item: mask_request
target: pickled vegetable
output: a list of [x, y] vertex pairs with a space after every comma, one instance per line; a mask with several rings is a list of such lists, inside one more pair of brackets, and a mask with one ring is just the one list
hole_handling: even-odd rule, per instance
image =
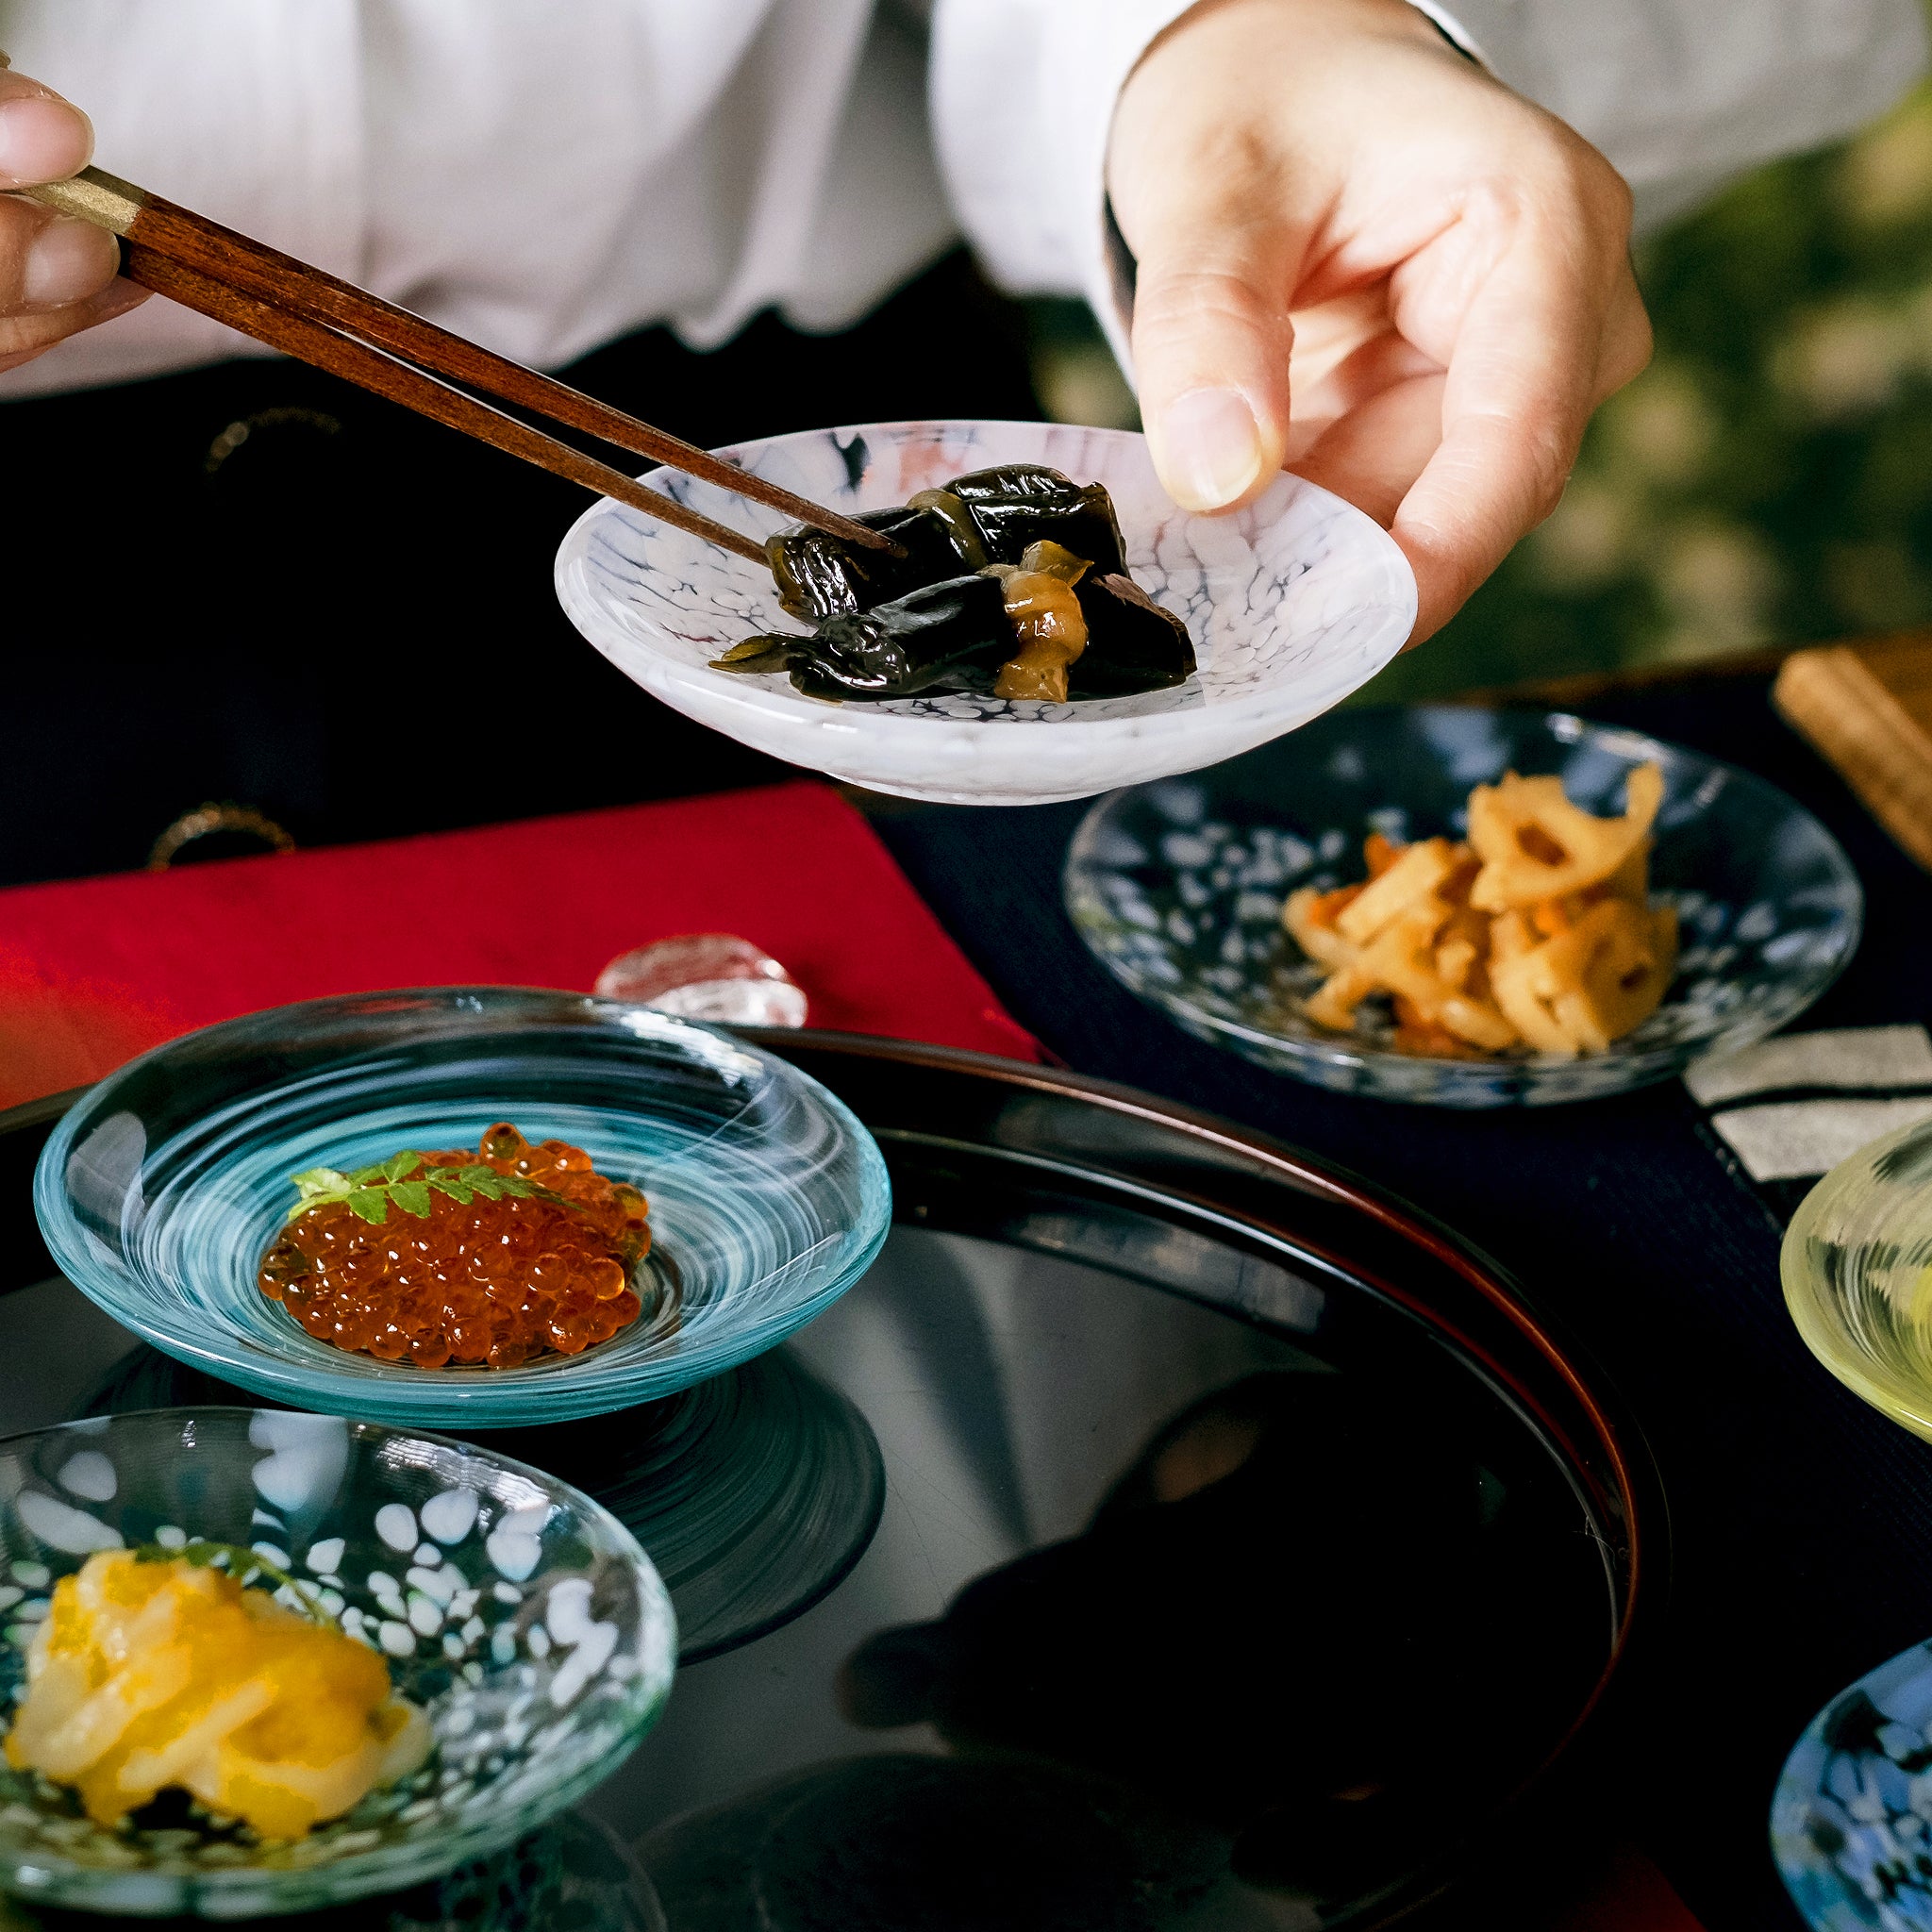
[[1123, 541], [1111, 499], [1102, 484], [1076, 485], [1059, 472], [1041, 465], [1013, 463], [955, 478], [946, 488], [962, 502], [983, 539], [990, 562], [1019, 564], [1028, 545], [1047, 540], [1088, 560], [1096, 575], [1123, 574], [1126, 569]]
[[823, 531], [806, 529], [774, 536], [765, 548], [786, 610], [808, 623], [866, 610], [924, 587], [979, 568], [988, 558], [970, 525], [961, 529], [931, 509], [909, 506], [860, 513], [853, 519], [890, 537], [905, 553], [901, 556], [863, 548]]
[[1129, 575], [1091, 574], [1080, 580], [1075, 591], [1088, 630], [1088, 645], [1070, 672], [1071, 696], [1075, 700], [1124, 696], [1180, 685], [1195, 673], [1196, 661], [1188, 628], [1181, 619], [1154, 602]]
[[945, 580], [863, 613], [828, 619], [792, 661], [791, 678], [795, 688], [811, 696], [873, 700], [907, 696], [939, 685], [951, 690], [991, 691], [1003, 661], [1013, 654], [1013, 640], [1006, 620], [1002, 587], [995, 577], [977, 574]]
[[818, 531], [799, 530], [774, 538], [766, 545], [786, 609], [818, 625], [810, 638], [763, 634], [744, 638], [713, 661], [712, 668], [742, 675], [787, 673], [797, 691], [826, 701], [896, 699], [934, 690], [1057, 704], [1169, 689], [1191, 676], [1196, 664], [1185, 624], [1155, 604], [1127, 575], [1118, 521], [1104, 485], [1080, 485], [1042, 464], [1012, 464], [979, 471], [919, 492], [903, 508], [867, 512], [859, 520], [893, 538], [903, 555], [874, 554]]
[[431, 1743], [423, 1711], [393, 1694], [385, 1659], [332, 1624], [316, 1621], [190, 1555], [152, 1561], [145, 1553], [119, 1550], [92, 1555], [78, 1574], [60, 1579], [27, 1657], [28, 1687], [4, 1744], [8, 1764], [76, 1789], [90, 1818], [108, 1827], [170, 1787], [183, 1789], [219, 1814], [242, 1820], [266, 1839], [292, 1839], [352, 1808], [372, 1790], [420, 1766]]

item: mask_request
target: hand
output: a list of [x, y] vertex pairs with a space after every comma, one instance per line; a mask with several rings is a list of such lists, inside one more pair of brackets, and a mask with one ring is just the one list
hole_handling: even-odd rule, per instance
[[[125, 311], [145, 298], [145, 292], [116, 279], [120, 257], [114, 238], [86, 223], [67, 218], [0, 192], [0, 374], [29, 360], [68, 335]], [[87, 165], [92, 150], [92, 129], [85, 115], [43, 86], [8, 69], [0, 55], [0, 192], [67, 178]]]
[[1412, 642], [1435, 632], [1560, 496], [1591, 411], [1647, 363], [1652, 338], [1628, 261], [1629, 191], [1608, 163], [1569, 127], [1484, 75], [1404, 0], [1204, 0], [1154, 44], [1122, 92], [1112, 132], [1107, 178], [1116, 218], [1138, 264], [1132, 347], [1147, 433], [1164, 485], [1189, 509], [1231, 508], [1257, 494], [1283, 464], [1346, 497], [1391, 528], [1417, 575], [1420, 607]]

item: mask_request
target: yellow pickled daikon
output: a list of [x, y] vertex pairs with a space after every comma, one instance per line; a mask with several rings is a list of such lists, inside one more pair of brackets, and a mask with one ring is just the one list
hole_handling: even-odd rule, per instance
[[264, 1838], [291, 1839], [352, 1808], [369, 1790], [417, 1767], [428, 1753], [428, 1728], [421, 1709], [393, 1694], [385, 1659], [332, 1624], [318, 1623], [214, 1568], [179, 1557], [153, 1562], [125, 1550], [92, 1555], [78, 1574], [60, 1579], [27, 1658], [28, 1690], [4, 1742], [8, 1762], [77, 1790], [90, 1818], [109, 1826], [171, 1786], [182, 1788], [218, 1813], [242, 1820]]

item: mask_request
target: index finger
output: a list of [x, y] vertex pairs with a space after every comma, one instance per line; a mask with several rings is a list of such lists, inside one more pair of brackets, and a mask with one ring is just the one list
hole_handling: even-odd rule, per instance
[[1616, 298], [1598, 262], [1590, 259], [1574, 230], [1542, 217], [1518, 216], [1513, 234], [1469, 301], [1457, 332], [1443, 383], [1441, 441], [1402, 502], [1391, 530], [1417, 575], [1419, 603], [1414, 641], [1440, 628], [1527, 531], [1548, 515], [1560, 497], [1598, 394], [1605, 332]]

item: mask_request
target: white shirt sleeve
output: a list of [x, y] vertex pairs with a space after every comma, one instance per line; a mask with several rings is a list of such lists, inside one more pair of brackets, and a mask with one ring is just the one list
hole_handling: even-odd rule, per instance
[[930, 78], [933, 136], [951, 205], [991, 276], [1013, 291], [1086, 295], [1124, 360], [1130, 295], [1106, 204], [1105, 159], [1114, 107], [1123, 85], [1152, 41], [1193, 4], [1193, 0], [939, 0], [934, 11]]
[[[1902, 94], [1924, 66], [1926, 34], [1920, 0], [1413, 0], [1456, 43], [1508, 85], [1568, 122], [1607, 156], [1636, 190], [1640, 227], [1679, 212], [1727, 178], [1767, 160], [1837, 139], [1880, 113]], [[937, 0], [931, 77], [934, 136], [952, 205], [991, 275], [1013, 291], [1086, 295], [1124, 362], [1131, 277], [1108, 217], [1103, 171], [1111, 115], [1120, 88], [1154, 38], [1189, 9], [1190, 0]]]
[[1635, 190], [1640, 230], [1682, 211], [1721, 183], [1767, 161], [1839, 140], [1880, 114], [1908, 89], [1926, 64], [1926, 25], [1921, 0], [1417, 0], [1440, 25], [1507, 84], [1561, 118], [1605, 153]]

